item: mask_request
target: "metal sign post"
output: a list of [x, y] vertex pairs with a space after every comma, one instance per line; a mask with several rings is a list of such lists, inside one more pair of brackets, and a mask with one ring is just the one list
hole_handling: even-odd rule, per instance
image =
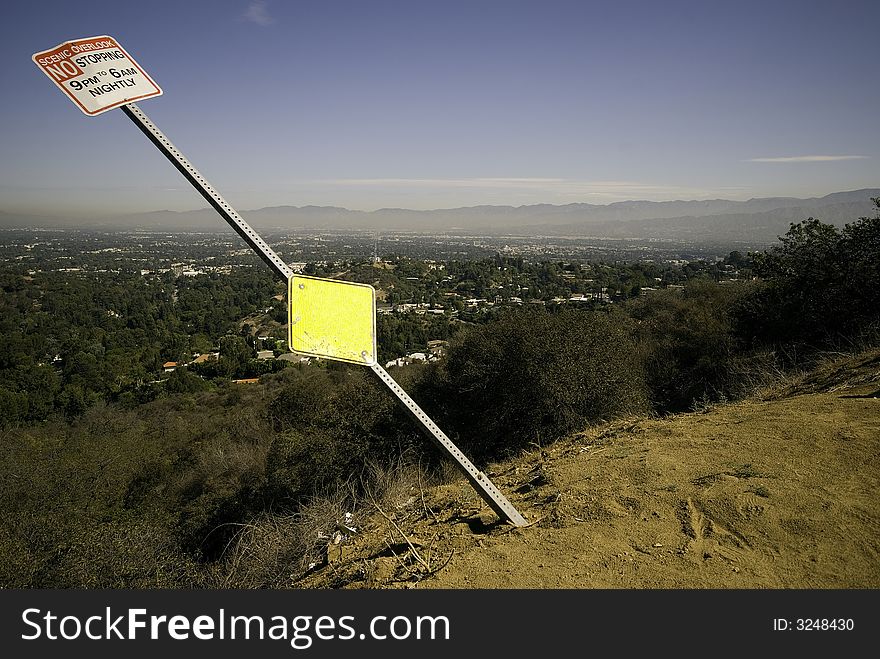
[[192, 185], [273, 271], [280, 278], [286, 281], [295, 274], [285, 263], [210, 184], [135, 103], [120, 106], [122, 110], [147, 137], [183, 175]]
[[391, 391], [420, 425], [429, 438], [443, 451], [453, 458], [467, 479], [485, 501], [500, 517], [516, 526], [526, 526], [528, 522], [507, 499], [485, 474], [477, 469], [472, 463], [390, 375], [380, 364], [374, 363], [369, 367]]
[[[210, 184], [134, 103], [120, 107], [123, 111], [172, 163], [276, 274], [280, 278], [293, 284], [296, 276], [280, 258]], [[371, 361], [365, 363], [416, 420], [431, 440], [454, 460], [471, 484], [491, 508], [503, 519], [516, 526], [524, 526], [529, 524], [486, 475], [477, 469], [472, 463], [373, 357]], [[356, 361], [335, 355], [310, 352], [309, 354], [319, 354], [325, 358], [351, 362]], [[361, 285], [323, 280], [338, 284]]]
[[[501, 518], [516, 526], [524, 526], [528, 523], [484, 473], [478, 470], [377, 361], [375, 326], [375, 293], [369, 285], [297, 276], [288, 266], [208, 182], [132, 100], [158, 95], [163, 93], [113, 38], [104, 36], [68, 42], [34, 55], [33, 60], [86, 114], [94, 115], [118, 106], [272, 270], [281, 279], [288, 283], [291, 308], [291, 349], [331, 359], [366, 365], [386, 385], [434, 443], [454, 460], [476, 491]], [[102, 89], [98, 89], [108, 77], [128, 81], [117, 85], [109, 83]], [[303, 314], [293, 315], [293, 298], [296, 294]], [[133, 88], [138, 91], [126, 97], [126, 91]], [[301, 323], [297, 332], [292, 331], [294, 323]], [[335, 307], [328, 309], [328, 301]]]

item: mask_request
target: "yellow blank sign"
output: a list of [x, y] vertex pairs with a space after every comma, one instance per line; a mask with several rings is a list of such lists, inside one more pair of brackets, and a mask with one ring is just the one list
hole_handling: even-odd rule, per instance
[[295, 275], [289, 279], [289, 344], [292, 351], [306, 355], [367, 365], [375, 363], [377, 359], [375, 321], [375, 291], [371, 285]]

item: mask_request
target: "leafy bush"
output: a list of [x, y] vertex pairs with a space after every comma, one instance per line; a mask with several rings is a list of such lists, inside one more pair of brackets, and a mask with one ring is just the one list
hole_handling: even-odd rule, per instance
[[415, 393], [426, 409], [441, 418], [441, 427], [461, 441], [463, 446], [477, 459], [500, 457], [533, 442], [545, 444], [593, 422], [646, 409], [646, 394], [641, 364], [632, 335], [632, 323], [625, 315], [618, 313], [563, 311], [557, 314], [524, 311], [506, 314], [499, 320], [463, 333], [450, 343], [447, 360], [425, 371]]
[[197, 564], [179, 548], [174, 537], [166, 529], [143, 520], [129, 519], [116, 519], [109, 521], [93, 521], [81, 520], [77, 525], [68, 525], [64, 537], [56, 537], [52, 547], [53, 561], [45, 563], [36, 574], [30, 575], [30, 581], [23, 581], [20, 577], [28, 572], [18, 572], [5, 578], [20, 587], [73, 588], [177, 588], [198, 586], [201, 580]]
[[880, 312], [880, 291], [877, 284], [880, 279], [880, 198], [874, 198], [879, 213], [873, 218], [864, 217], [846, 226], [841, 230], [812, 218], [791, 226], [779, 245], [765, 252], [753, 254], [754, 271], [766, 284], [743, 308], [741, 315], [742, 331], [755, 342], [773, 345], [798, 344], [814, 349], [832, 346], [842, 340], [849, 340], [867, 332], [876, 331]]
[[278, 431], [267, 458], [267, 476], [270, 499], [288, 506], [310, 495], [315, 491], [335, 486], [352, 478], [358, 479], [368, 462], [389, 463], [411, 448], [420, 449], [424, 444], [418, 437], [418, 432], [401, 411], [393, 399], [366, 369], [343, 368], [338, 370], [311, 369], [280, 390], [269, 406], [269, 414]]
[[169, 375], [165, 382], [165, 391], [171, 394], [182, 394], [195, 393], [200, 391], [204, 391], [210, 388], [210, 384], [198, 376], [189, 372], [186, 367], [178, 367]]
[[758, 367], [757, 357], [742, 353], [736, 331], [733, 314], [739, 302], [751, 288], [736, 284], [719, 285], [709, 281], [693, 281], [682, 290], [678, 289], [656, 292], [629, 303], [627, 310], [636, 319], [640, 347], [645, 363], [646, 378], [654, 408], [661, 413], [688, 410], [698, 401], [710, 402], [739, 397], [752, 385], [752, 377], [746, 377], [746, 372]]

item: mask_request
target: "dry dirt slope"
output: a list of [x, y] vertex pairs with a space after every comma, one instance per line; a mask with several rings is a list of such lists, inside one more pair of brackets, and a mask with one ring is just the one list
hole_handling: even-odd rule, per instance
[[363, 531], [341, 546], [329, 548], [330, 562], [291, 582], [294, 587], [325, 588], [880, 588], [880, 350], [831, 364], [761, 398], [661, 420], [636, 419], [604, 425], [486, 471], [533, 525], [519, 530], [499, 522], [465, 482], [412, 492], [404, 505], [385, 504], [364, 525]]

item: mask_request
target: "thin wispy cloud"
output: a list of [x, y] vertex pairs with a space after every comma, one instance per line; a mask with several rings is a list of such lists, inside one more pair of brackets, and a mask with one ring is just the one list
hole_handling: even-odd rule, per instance
[[807, 155], [805, 156], [781, 157], [773, 157], [753, 158], [746, 161], [748, 162], [779, 163], [827, 162], [865, 159], [869, 156], [859, 155]]
[[295, 183], [301, 185], [335, 188], [368, 189], [378, 191], [466, 191], [471, 194], [512, 194], [527, 195], [536, 201], [591, 198], [612, 201], [643, 198], [661, 199], [704, 198], [718, 192], [684, 186], [621, 180], [603, 180], [597, 181], [542, 177], [475, 177], [471, 178], [351, 178], [299, 181]]
[[267, 2], [261, 0], [255, 0], [250, 3], [243, 15], [246, 20], [261, 26], [267, 26], [272, 24], [276, 21], [268, 12]]
[[414, 178], [373, 178], [351, 179], [334, 179], [318, 181], [323, 184], [346, 186], [379, 186], [447, 188], [492, 188], [541, 187], [565, 182], [565, 179], [549, 178], [507, 178], [496, 177], [492, 178], [462, 178], [458, 179]]

